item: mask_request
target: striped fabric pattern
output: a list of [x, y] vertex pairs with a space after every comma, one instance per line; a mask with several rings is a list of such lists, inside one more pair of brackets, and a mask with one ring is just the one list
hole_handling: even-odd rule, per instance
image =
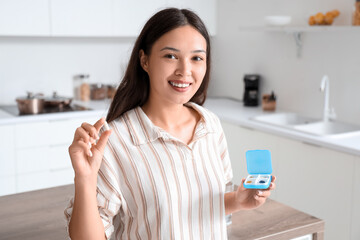
[[[105, 233], [108, 239], [142, 239], [188, 239], [193, 240], [206, 239], [227, 239], [225, 217], [224, 196], [225, 186], [232, 178], [232, 170], [225, 137], [219, 119], [208, 110], [194, 103], [188, 103], [187, 106], [193, 108], [202, 116], [196, 127], [193, 139], [189, 145], [172, 136], [162, 129], [154, 125], [140, 107], [130, 110], [114, 121], [109, 124], [113, 131], [106, 146], [102, 163], [98, 176], [97, 198], [99, 211], [105, 227]], [[65, 214], [67, 221], [71, 219], [73, 200], [71, 200]]]

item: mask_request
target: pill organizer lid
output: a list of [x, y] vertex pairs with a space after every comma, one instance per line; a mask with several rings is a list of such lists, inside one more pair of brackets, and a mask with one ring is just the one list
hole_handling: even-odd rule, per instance
[[271, 174], [272, 172], [272, 168], [271, 155], [269, 150], [248, 150], [246, 153], [247, 169], [249, 174]]

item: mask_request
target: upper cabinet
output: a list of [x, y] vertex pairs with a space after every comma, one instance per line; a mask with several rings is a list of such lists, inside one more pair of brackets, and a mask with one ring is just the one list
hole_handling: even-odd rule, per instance
[[140, 32], [147, 20], [156, 12], [167, 7], [189, 8], [195, 11], [204, 21], [211, 35], [215, 35], [216, 31], [216, 0], [141, 0], [34, 0], [30, 1], [26, 0], [0, 0], [0, 36], [43, 36], [66, 37], [136, 37]]
[[49, 2], [48, 0], [0, 0], [0, 35], [7, 36], [49, 36], [50, 34]]
[[113, 32], [114, 36], [137, 36], [148, 19], [156, 12], [166, 6], [166, 0], [154, 0], [150, 1], [146, 0], [114, 0], [114, 3], [112, 11], [113, 19]]
[[167, 2], [168, 6], [180, 8], [187, 8], [192, 10], [196, 13], [198, 14], [205, 24], [210, 35], [215, 35], [216, 33], [217, 17], [217, 0], [168, 0]]
[[50, 9], [52, 35], [55, 36], [112, 36], [112, 8], [113, 0], [51, 0]]

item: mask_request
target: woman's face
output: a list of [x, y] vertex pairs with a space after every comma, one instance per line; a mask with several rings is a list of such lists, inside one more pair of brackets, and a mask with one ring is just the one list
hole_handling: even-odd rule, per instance
[[140, 52], [140, 59], [143, 69], [148, 73], [150, 81], [150, 100], [162, 101], [166, 101], [170, 103], [181, 104], [187, 103], [197, 91], [202, 82], [206, 72], [206, 62], [207, 58], [206, 51], [207, 46], [205, 38], [192, 26], [186, 25], [168, 32], [161, 37], [153, 44], [150, 55], [146, 56], [142, 50]]

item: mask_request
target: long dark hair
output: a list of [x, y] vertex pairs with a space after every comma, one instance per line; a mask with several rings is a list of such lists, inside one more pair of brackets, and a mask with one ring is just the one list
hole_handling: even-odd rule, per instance
[[189, 25], [193, 27], [205, 38], [207, 45], [206, 53], [207, 59], [206, 63], [207, 69], [203, 80], [198, 90], [190, 100], [191, 101], [201, 105], [205, 103], [210, 76], [211, 51], [210, 44], [210, 37], [204, 24], [200, 18], [193, 12], [186, 9], [168, 8], [158, 12], [148, 20], [137, 39], [134, 46], [124, 77], [115, 94], [109, 109], [106, 120], [110, 122], [121, 116], [125, 112], [138, 106], [144, 105], [148, 99], [150, 87], [148, 74], [141, 68], [139, 53], [142, 49], [146, 55], [149, 55], [153, 44], [164, 34], [178, 27]]

